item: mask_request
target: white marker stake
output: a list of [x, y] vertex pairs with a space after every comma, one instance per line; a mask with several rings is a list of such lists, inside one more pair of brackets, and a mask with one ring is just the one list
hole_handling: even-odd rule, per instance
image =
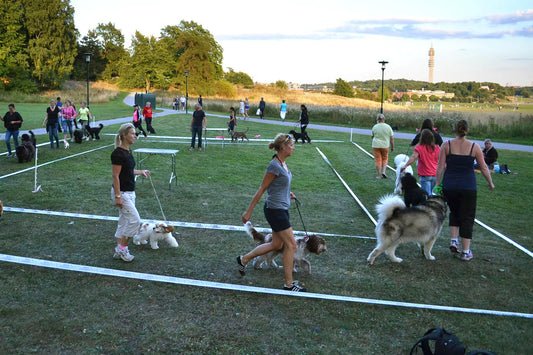
[[39, 192], [41, 189], [41, 185], [37, 186], [37, 174], [38, 156], [38, 148], [36, 148], [35, 153], [35, 161], [34, 180], [34, 190], [31, 192], [34, 193]]

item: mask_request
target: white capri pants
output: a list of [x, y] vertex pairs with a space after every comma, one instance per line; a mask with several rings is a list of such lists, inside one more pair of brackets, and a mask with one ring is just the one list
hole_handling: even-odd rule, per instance
[[[123, 206], [122, 208], [119, 208], [119, 217], [117, 229], [115, 235], [116, 238], [123, 238], [121, 237], [133, 238], [138, 232], [140, 227], [141, 221], [139, 214], [135, 206], [135, 202], [136, 196], [134, 191], [121, 191], [120, 193]], [[115, 194], [113, 186], [111, 189], [111, 197], [113, 202], [115, 202]]]

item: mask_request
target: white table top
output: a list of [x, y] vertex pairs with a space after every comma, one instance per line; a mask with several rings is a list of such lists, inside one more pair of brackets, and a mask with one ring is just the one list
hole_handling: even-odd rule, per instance
[[134, 153], [139, 153], [158, 154], [175, 154], [179, 152], [179, 150], [165, 149], [145, 148], [134, 149]]

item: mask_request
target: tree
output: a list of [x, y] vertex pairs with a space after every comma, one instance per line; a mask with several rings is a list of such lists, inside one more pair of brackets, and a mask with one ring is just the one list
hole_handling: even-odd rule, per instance
[[144, 36], [138, 31], [136, 31], [132, 41], [132, 56], [127, 60], [122, 62], [120, 70], [120, 85], [127, 87], [144, 87], [147, 93], [151, 88], [153, 81], [158, 81], [158, 77], [163, 76], [160, 61], [160, 57], [158, 51], [157, 41], [154, 36], [148, 37]]
[[232, 83], [229, 82], [225, 80], [220, 80], [215, 83], [216, 95], [227, 98], [233, 98], [235, 95], [235, 90], [232, 84]]
[[288, 85], [285, 81], [281, 80], [277, 80], [275, 83], [275, 87], [282, 89], [288, 89]]
[[242, 85], [247, 88], [251, 88], [255, 85], [253, 81], [249, 75], [243, 72], [236, 72], [231, 68], [227, 68], [230, 70], [224, 76], [225, 79], [231, 83], [235, 84], [239, 84]]
[[165, 57], [169, 59], [172, 64], [172, 70], [174, 73], [174, 84], [185, 86], [185, 79], [184, 72], [189, 70], [188, 84], [191, 91], [197, 94], [210, 95], [215, 93], [214, 83], [223, 77], [222, 65], [223, 53], [223, 49], [216, 41], [210, 32], [197, 23], [193, 22], [181, 21], [178, 26], [167, 26], [162, 30], [160, 39], [162, 47], [166, 49], [166, 53]]
[[77, 53], [76, 32], [73, 15], [74, 11], [68, 0], [43, 0], [39, 1], [29, 0], [22, 0], [25, 16], [25, 22], [27, 34], [31, 74], [43, 88], [58, 88], [69, 76]]
[[408, 94], [403, 94], [401, 98], [401, 101], [404, 102], [410, 101], [410, 98]]
[[[385, 88], [384, 86], [383, 91], [383, 100], [384, 102], [390, 99], [391, 97], [391, 93], [386, 86]], [[377, 97], [379, 102], [381, 102], [381, 98], [382, 92], [381, 88], [377, 91], [378, 95]]]
[[128, 54], [124, 47], [124, 37], [121, 31], [119, 30], [111, 23], [104, 24], [100, 23], [94, 31], [100, 45], [102, 53], [102, 57], [105, 62], [105, 69], [101, 74], [103, 79], [110, 79], [119, 75], [120, 67], [120, 63], [123, 59], [128, 58]]
[[429, 97], [429, 101], [434, 102], [440, 101], [439, 100], [439, 98], [435, 95], [430, 95]]
[[354, 93], [351, 85], [347, 82], [340, 78], [338, 78], [336, 82], [335, 87], [333, 93], [336, 95], [347, 97], [351, 98], [354, 97]]
[[4, 89], [15, 89], [30, 92], [35, 90], [35, 86], [31, 80], [29, 68], [29, 55], [26, 46], [26, 34], [24, 20], [24, 11], [20, 0], [18, 1], [2, 1], [0, 4], [0, 13], [2, 13], [0, 20], [0, 87]]

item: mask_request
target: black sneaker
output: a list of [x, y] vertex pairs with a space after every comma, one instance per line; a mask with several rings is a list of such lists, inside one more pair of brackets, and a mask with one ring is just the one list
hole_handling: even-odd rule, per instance
[[241, 276], [245, 276], [245, 265], [243, 265], [242, 260], [242, 256], [238, 256], [237, 258], [237, 262], [239, 266], [238, 270], [241, 275]]
[[296, 280], [289, 286], [285, 286], [284, 284], [283, 290], [295, 292], [306, 292], [307, 290], [307, 289], [299, 285], [297, 280]]

